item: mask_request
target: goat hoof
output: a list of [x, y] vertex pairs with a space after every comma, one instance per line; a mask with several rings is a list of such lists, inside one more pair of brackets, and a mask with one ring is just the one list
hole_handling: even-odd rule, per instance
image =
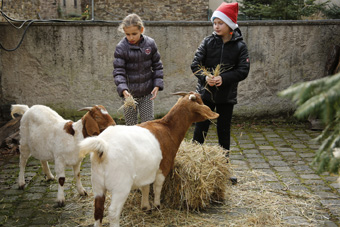
[[157, 205], [156, 207], [159, 211], [160, 209], [160, 205]]
[[65, 204], [61, 202], [57, 202], [57, 203], [53, 205], [53, 208], [57, 208], [55, 209], [61, 208], [65, 206]]
[[152, 213], [151, 209], [146, 208], [148, 207], [143, 207], [142, 210], [147, 214], [151, 214]]
[[58, 200], [57, 207], [64, 207], [65, 205], [64, 201], [59, 201]]
[[25, 185], [21, 185], [21, 187], [20, 185], [18, 189], [20, 190], [24, 190]]
[[146, 210], [145, 213], [150, 215], [151, 213], [152, 215], [152, 210], [150, 209], [148, 210]]
[[81, 195], [82, 196], [88, 196], [88, 194], [85, 190]]

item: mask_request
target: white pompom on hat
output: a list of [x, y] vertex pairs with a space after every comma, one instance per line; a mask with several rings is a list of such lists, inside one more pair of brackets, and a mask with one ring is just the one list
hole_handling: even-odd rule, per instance
[[211, 18], [212, 23], [216, 17], [217, 18], [218, 18], [225, 22], [232, 30], [235, 30], [238, 26], [237, 22], [238, 10], [239, 9], [238, 4], [237, 2], [233, 3], [229, 3], [223, 2], [214, 12]]

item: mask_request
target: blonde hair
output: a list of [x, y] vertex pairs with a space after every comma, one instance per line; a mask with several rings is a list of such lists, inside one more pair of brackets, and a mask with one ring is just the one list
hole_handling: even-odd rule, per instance
[[129, 14], [129, 15], [125, 17], [121, 23], [118, 28], [119, 31], [124, 33], [124, 28], [132, 26], [137, 26], [140, 30], [145, 27], [144, 26], [142, 20], [137, 14], [133, 13], [134, 14]]

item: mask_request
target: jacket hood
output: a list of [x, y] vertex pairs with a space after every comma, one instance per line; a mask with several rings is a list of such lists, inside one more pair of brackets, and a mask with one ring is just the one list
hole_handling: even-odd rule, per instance
[[126, 37], [122, 40], [124, 40], [124, 43], [127, 43], [125, 44], [131, 48], [129, 49], [139, 49], [144, 47], [145, 45], [145, 39], [143, 34], [141, 34], [140, 40], [138, 45], [132, 44], [131, 45]]

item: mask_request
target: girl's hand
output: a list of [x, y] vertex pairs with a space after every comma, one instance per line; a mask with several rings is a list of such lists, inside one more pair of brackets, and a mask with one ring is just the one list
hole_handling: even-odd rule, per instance
[[221, 76], [216, 76], [218, 77], [214, 77], [213, 79], [215, 83], [215, 84], [217, 87], [222, 85], [223, 81]]
[[131, 96], [129, 92], [126, 90], [123, 91], [124, 98], [129, 98], [127, 97]]
[[149, 99], [151, 100], [155, 99], [158, 93], [159, 89], [159, 87], [155, 87], [151, 93], [153, 96]]

